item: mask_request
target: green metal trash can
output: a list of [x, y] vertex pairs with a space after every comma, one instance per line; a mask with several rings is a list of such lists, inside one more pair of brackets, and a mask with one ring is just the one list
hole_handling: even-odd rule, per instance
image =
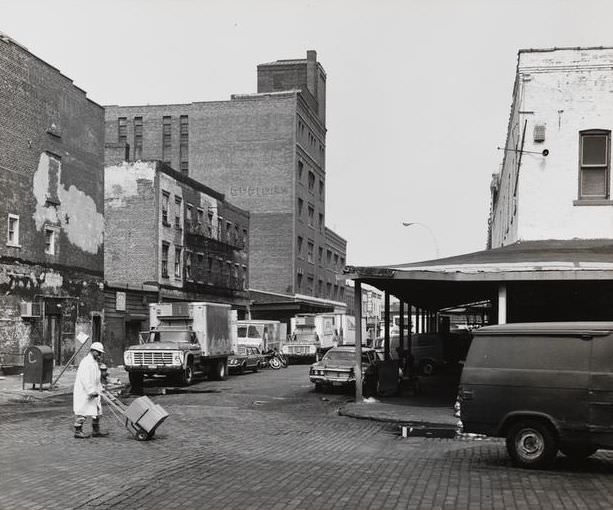
[[32, 384], [32, 390], [38, 384], [42, 392], [43, 384], [52, 384], [53, 372], [53, 351], [49, 346], [41, 345], [37, 346], [31, 346], [26, 349], [24, 353], [24, 365], [22, 387], [23, 390], [26, 384]]

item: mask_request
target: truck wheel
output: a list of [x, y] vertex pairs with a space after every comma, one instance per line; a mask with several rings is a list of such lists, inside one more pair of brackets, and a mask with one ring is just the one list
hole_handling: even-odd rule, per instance
[[191, 360], [190, 360], [185, 368], [180, 375], [179, 381], [181, 386], [188, 386], [192, 384], [194, 375], [193, 364]]
[[509, 454], [516, 465], [526, 468], [544, 468], [552, 464], [556, 456], [558, 449], [557, 438], [549, 425], [541, 421], [530, 419], [526, 419], [517, 422], [511, 426], [507, 433], [506, 442], [506, 446]]
[[211, 375], [214, 380], [222, 381], [226, 379], [227, 371], [226, 360], [219, 360], [211, 366]]
[[128, 377], [129, 375], [129, 380], [131, 388], [131, 393], [136, 394], [143, 394], [143, 386], [144, 374], [136, 372], [129, 372]]

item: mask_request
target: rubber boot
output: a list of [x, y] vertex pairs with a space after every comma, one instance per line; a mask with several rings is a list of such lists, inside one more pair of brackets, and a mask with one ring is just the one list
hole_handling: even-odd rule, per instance
[[90, 435], [83, 432], [82, 427], [83, 426], [76, 426], [74, 427], [75, 431], [74, 434], [74, 438], [81, 439], [85, 439], [90, 438]]
[[93, 429], [92, 437], [106, 437], [110, 434], [108, 432], [100, 430], [100, 424], [98, 423], [93, 423], [92, 427]]

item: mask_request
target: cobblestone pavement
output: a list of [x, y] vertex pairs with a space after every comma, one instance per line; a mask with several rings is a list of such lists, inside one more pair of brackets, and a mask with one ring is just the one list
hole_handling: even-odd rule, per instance
[[185, 393], [151, 396], [171, 414], [150, 442], [135, 441], [124, 427], [107, 412], [103, 424], [112, 432], [109, 438], [73, 440], [71, 407], [69, 398], [33, 405], [15, 404], [0, 407], [0, 509], [201, 509], [482, 509], [613, 509], [613, 455], [602, 451], [582, 465], [574, 465], [561, 455], [553, 470], [537, 472], [512, 468], [500, 440], [402, 439], [390, 425], [338, 416], [335, 409], [352, 397], [340, 393], [317, 395], [307, 381], [307, 367], [291, 366], [285, 370], [233, 376], [222, 382], [199, 381]]

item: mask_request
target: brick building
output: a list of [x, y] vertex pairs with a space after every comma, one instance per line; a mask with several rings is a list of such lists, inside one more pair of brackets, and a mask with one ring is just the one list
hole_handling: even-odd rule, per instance
[[52, 347], [56, 363], [66, 362], [75, 351], [75, 335], [82, 331], [99, 340], [102, 326], [103, 276], [103, 191], [104, 111], [68, 78], [0, 32], [0, 180], [0, 354], [3, 364], [21, 364], [19, 355], [28, 344], [44, 344]]
[[125, 149], [123, 144], [119, 146], [107, 145], [105, 175], [105, 214], [106, 234], [104, 267], [107, 284], [105, 294], [105, 342], [113, 363], [120, 363], [122, 353], [127, 345], [138, 343], [138, 332], [148, 329], [148, 303], [173, 300], [219, 302], [231, 304], [240, 317], [245, 317], [248, 305], [248, 248], [249, 214], [226, 201], [223, 195], [158, 161], [122, 162]]
[[336, 275], [342, 272], [346, 258], [346, 241], [325, 226], [326, 75], [314, 51], [307, 51], [307, 59], [281, 60], [258, 66], [258, 93], [246, 95], [232, 95], [229, 101], [200, 102], [178, 105], [132, 106], [106, 106], [106, 141], [110, 143], [129, 143], [129, 159], [149, 158], [159, 159], [195, 179], [223, 192], [230, 201], [250, 212], [249, 254], [251, 311], [252, 317], [285, 320], [299, 312], [344, 311], [344, 285], [337, 282]]

